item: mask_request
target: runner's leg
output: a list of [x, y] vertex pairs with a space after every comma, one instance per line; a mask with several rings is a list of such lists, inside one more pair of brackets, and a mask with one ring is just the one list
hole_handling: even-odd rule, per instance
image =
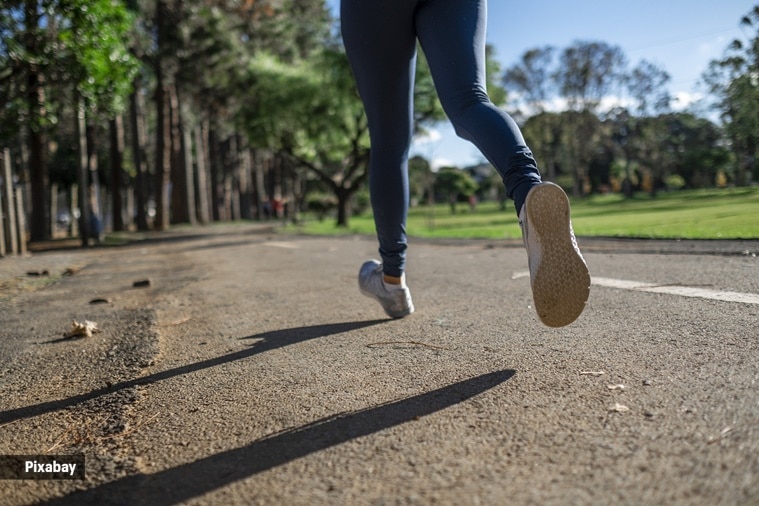
[[413, 129], [413, 85], [416, 56], [416, 37], [413, 24], [414, 0], [343, 0], [341, 4], [341, 18], [343, 39], [365, 109], [368, 120], [371, 143], [369, 186], [384, 274], [400, 278], [405, 268], [407, 243], [405, 226], [408, 208], [408, 185], [407, 160]]
[[428, 61], [441, 102], [458, 135], [474, 143], [502, 177], [509, 198], [513, 199], [518, 214], [531, 187], [537, 185], [541, 180], [535, 160], [514, 120], [506, 113], [491, 103], [486, 91], [486, 75], [485, 38], [487, 11], [487, 0], [431, 0], [420, 5], [415, 18], [417, 34]]

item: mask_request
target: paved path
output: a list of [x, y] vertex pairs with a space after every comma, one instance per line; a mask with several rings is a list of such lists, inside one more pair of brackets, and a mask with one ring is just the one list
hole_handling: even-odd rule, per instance
[[[575, 324], [559, 330], [542, 327], [532, 310], [524, 250], [508, 242], [412, 242], [408, 278], [418, 312], [402, 321], [387, 320], [377, 304], [359, 294], [355, 277], [361, 261], [376, 254], [374, 241], [364, 238], [303, 238], [270, 234], [257, 227], [245, 226], [172, 233], [124, 248], [36, 255], [26, 260], [0, 260], [5, 277], [47, 267], [54, 274], [76, 262], [77, 272], [35, 292], [19, 286], [0, 299], [0, 399], [0, 453], [86, 453], [86, 482], [5, 481], [0, 489], [0, 504], [21, 504], [53, 498], [60, 504], [610, 504], [759, 504], [759, 303], [759, 266], [754, 241], [724, 248], [717, 255], [677, 249], [676, 243], [661, 253], [630, 253], [629, 244], [585, 242], [594, 284], [587, 310]], [[89, 339], [63, 340], [60, 333], [76, 318], [97, 321], [102, 330]], [[132, 282], [148, 278], [151, 286], [134, 288]]]

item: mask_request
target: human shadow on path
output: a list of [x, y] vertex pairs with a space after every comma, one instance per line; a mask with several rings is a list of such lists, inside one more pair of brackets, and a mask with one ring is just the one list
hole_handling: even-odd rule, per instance
[[255, 339], [259, 340], [248, 348], [228, 354], [121, 382], [85, 393], [66, 398], [8, 410], [0, 411], [0, 426], [11, 422], [36, 416], [67, 408], [99, 397], [136, 386], [147, 385], [178, 376], [217, 366], [253, 356], [257, 354], [305, 341], [356, 330], [390, 321], [384, 318], [383, 320], [354, 321], [292, 328], [272, 331], [246, 337], [241, 339]]
[[374, 407], [324, 418], [304, 426], [280, 432], [255, 441], [246, 446], [229, 450], [148, 475], [133, 475], [54, 500], [49, 503], [59, 505], [150, 504], [155, 506], [178, 504], [238, 481], [325, 449], [402, 424], [458, 404], [505, 382], [516, 373], [512, 370], [501, 370], [470, 378], [438, 389]]

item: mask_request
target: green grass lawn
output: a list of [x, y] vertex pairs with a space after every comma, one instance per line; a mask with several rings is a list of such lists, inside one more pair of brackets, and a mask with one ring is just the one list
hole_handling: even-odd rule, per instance
[[[730, 239], [759, 239], [759, 187], [710, 190], [691, 190], [663, 193], [654, 198], [641, 194], [629, 199], [616, 195], [595, 195], [585, 199], [572, 199], [572, 220], [577, 236], [596, 236], [650, 238]], [[413, 237], [458, 238], [520, 238], [521, 234], [512, 203], [508, 203], [506, 211], [501, 211], [495, 202], [482, 202], [473, 213], [466, 204], [459, 204], [457, 214], [451, 214], [448, 205], [427, 206], [411, 208], [406, 231]], [[327, 218], [322, 222], [306, 217], [302, 225], [285, 227], [286, 231], [314, 234], [374, 234], [374, 222], [369, 212], [359, 216], [352, 216], [348, 229], [336, 227], [334, 218]]]

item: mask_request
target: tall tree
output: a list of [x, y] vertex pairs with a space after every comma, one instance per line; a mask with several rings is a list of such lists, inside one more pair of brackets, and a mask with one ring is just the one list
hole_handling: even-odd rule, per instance
[[[26, 145], [29, 155], [29, 169], [33, 203], [30, 227], [32, 241], [49, 238], [47, 195], [48, 173], [45, 161], [45, 133], [50, 120], [47, 106], [48, 98], [45, 93], [46, 78], [56, 57], [53, 50], [56, 24], [50, 25], [38, 0], [16, 0], [4, 3], [0, 10], [0, 80], [2, 85], [4, 106], [0, 111], [0, 122], [9, 130], [14, 125], [25, 125]], [[6, 130], [6, 137], [11, 133]]]
[[515, 92], [515, 102], [527, 106], [527, 115], [538, 114], [544, 111], [548, 100], [552, 94], [552, 75], [555, 71], [553, 66], [554, 62], [555, 48], [548, 46], [538, 48], [534, 48], [525, 52], [518, 63], [507, 69], [503, 76], [503, 83], [506, 88]]
[[[114, 0], [70, 0], [61, 3], [63, 15], [70, 20], [70, 29], [62, 30], [60, 38], [70, 51], [69, 66], [75, 89], [75, 99], [85, 106], [87, 145], [79, 148], [88, 153], [87, 171], [82, 170], [79, 183], [80, 193], [80, 231], [83, 245], [88, 245], [90, 232], [90, 212], [100, 212], [97, 160], [94, 130], [98, 117], [107, 121], [122, 113], [126, 106], [126, 100], [131, 90], [132, 80], [137, 70], [137, 62], [128, 51], [127, 36], [134, 21], [121, 2]], [[88, 194], [89, 184], [93, 184], [92, 193]], [[91, 230], [99, 234], [102, 230]]]
[[434, 186], [436, 191], [443, 193], [447, 196], [451, 214], [456, 214], [456, 206], [458, 199], [462, 197], [467, 198], [475, 194], [478, 188], [477, 184], [470, 174], [454, 167], [441, 167], [436, 176]]
[[[275, 57], [260, 55], [250, 67], [252, 93], [248, 104], [243, 107], [243, 116], [252, 145], [268, 146], [287, 154], [297, 166], [305, 168], [317, 177], [333, 193], [338, 203], [337, 225], [346, 227], [350, 214], [350, 199], [362, 188], [368, 176], [369, 147], [368, 126], [347, 58], [337, 46], [328, 46], [308, 60], [289, 65]], [[416, 131], [421, 131], [422, 125], [441, 119], [443, 115], [425, 60], [420, 58], [417, 73], [415, 120]]]
[[574, 177], [574, 192], [576, 196], [583, 196], [586, 181], [587, 169], [591, 154], [591, 145], [589, 141], [595, 133], [593, 128], [598, 122], [596, 114], [603, 99], [608, 96], [619, 79], [625, 65], [626, 58], [620, 48], [603, 42], [587, 41], [578, 41], [563, 50], [560, 57], [560, 66], [555, 76], [559, 85], [560, 94], [566, 100], [569, 110], [577, 113], [569, 116], [577, 133], [570, 146]]
[[179, 44], [179, 34], [181, 15], [179, 0], [157, 0], [154, 16], [154, 25], [156, 32], [156, 49], [153, 69], [156, 81], [154, 96], [156, 116], [155, 143], [156, 210], [155, 229], [166, 230], [170, 225], [170, 214], [171, 152], [172, 141], [171, 132], [171, 95], [175, 90], [176, 56], [181, 48]]
[[408, 169], [409, 171], [409, 191], [412, 201], [422, 202], [425, 195], [427, 196], [427, 203], [430, 204], [434, 203], [434, 195], [433, 188], [435, 176], [427, 160], [419, 156], [414, 156], [409, 159]]
[[541, 167], [545, 168], [545, 175], [548, 180], [555, 180], [561, 171], [561, 167], [566, 167], [570, 166], [565, 157], [566, 151], [564, 141], [569, 137], [564, 133], [568, 127], [567, 114], [545, 111], [538, 114], [530, 116], [525, 122], [522, 129], [528, 144], [533, 151]]
[[556, 73], [554, 68], [555, 58], [555, 48], [548, 46], [540, 48], [530, 49], [523, 54], [520, 61], [506, 71], [503, 77], [503, 83], [507, 89], [514, 91], [515, 101], [518, 107], [522, 105], [526, 107], [525, 113], [529, 116], [530, 127], [540, 123], [539, 127], [525, 133], [540, 165], [547, 168], [547, 180], [556, 180], [556, 149], [560, 134], [558, 116], [545, 112], [549, 100], [552, 96], [554, 89], [552, 76]]
[[59, 98], [72, 96], [68, 91], [74, 87], [78, 96], [84, 99], [90, 110], [113, 111], [123, 107], [123, 98], [128, 92], [135, 65], [124, 44], [125, 34], [132, 22], [122, 4], [115, 0], [13, 0], [3, 3], [0, 9], [0, 64], [0, 88], [9, 107], [0, 109], [0, 123], [24, 126], [27, 133], [27, 144], [29, 155], [29, 170], [32, 189], [32, 216], [30, 224], [32, 240], [44, 239], [49, 236], [47, 198], [48, 173], [45, 161], [46, 149], [45, 136], [56, 123], [64, 105], [70, 109], [78, 110], [77, 104], [65, 104]]
[[252, 145], [273, 148], [284, 153], [297, 164], [314, 173], [335, 196], [338, 202], [338, 225], [347, 225], [350, 199], [366, 180], [369, 153], [367, 125], [362, 106], [355, 89], [347, 60], [343, 53], [326, 49], [319, 57], [296, 65], [287, 65], [272, 56], [259, 56], [251, 68], [252, 79], [250, 108], [244, 107], [246, 125]]
[[755, 5], [741, 20], [741, 25], [751, 33], [745, 40], [737, 39], [731, 43], [722, 59], [711, 62], [704, 78], [711, 91], [717, 98], [716, 108], [720, 114], [736, 160], [734, 176], [736, 185], [744, 185], [749, 183], [752, 174], [759, 179], [759, 95], [759, 5]]
[[666, 86], [670, 79], [669, 74], [662, 68], [646, 60], [643, 60], [623, 78], [629, 92], [635, 103], [635, 108], [638, 116], [647, 116], [659, 114], [665, 112], [669, 109], [671, 98]]
[[[670, 106], [671, 98], [666, 86], [670, 79], [669, 74], [660, 67], [643, 59], [635, 68], [621, 78], [633, 102], [635, 115], [625, 109], [617, 108], [611, 111], [608, 116], [614, 126], [613, 141], [624, 153], [624, 173], [623, 192], [628, 197], [632, 197], [633, 193], [631, 168], [635, 164], [640, 163], [649, 167], [653, 182], [650, 189], [653, 196], [664, 179], [664, 164], [652, 162], [660, 151], [657, 147], [666, 135], [666, 131], [661, 122], [649, 120], [650, 118], [667, 112]], [[645, 159], [646, 154], [650, 159]]]

